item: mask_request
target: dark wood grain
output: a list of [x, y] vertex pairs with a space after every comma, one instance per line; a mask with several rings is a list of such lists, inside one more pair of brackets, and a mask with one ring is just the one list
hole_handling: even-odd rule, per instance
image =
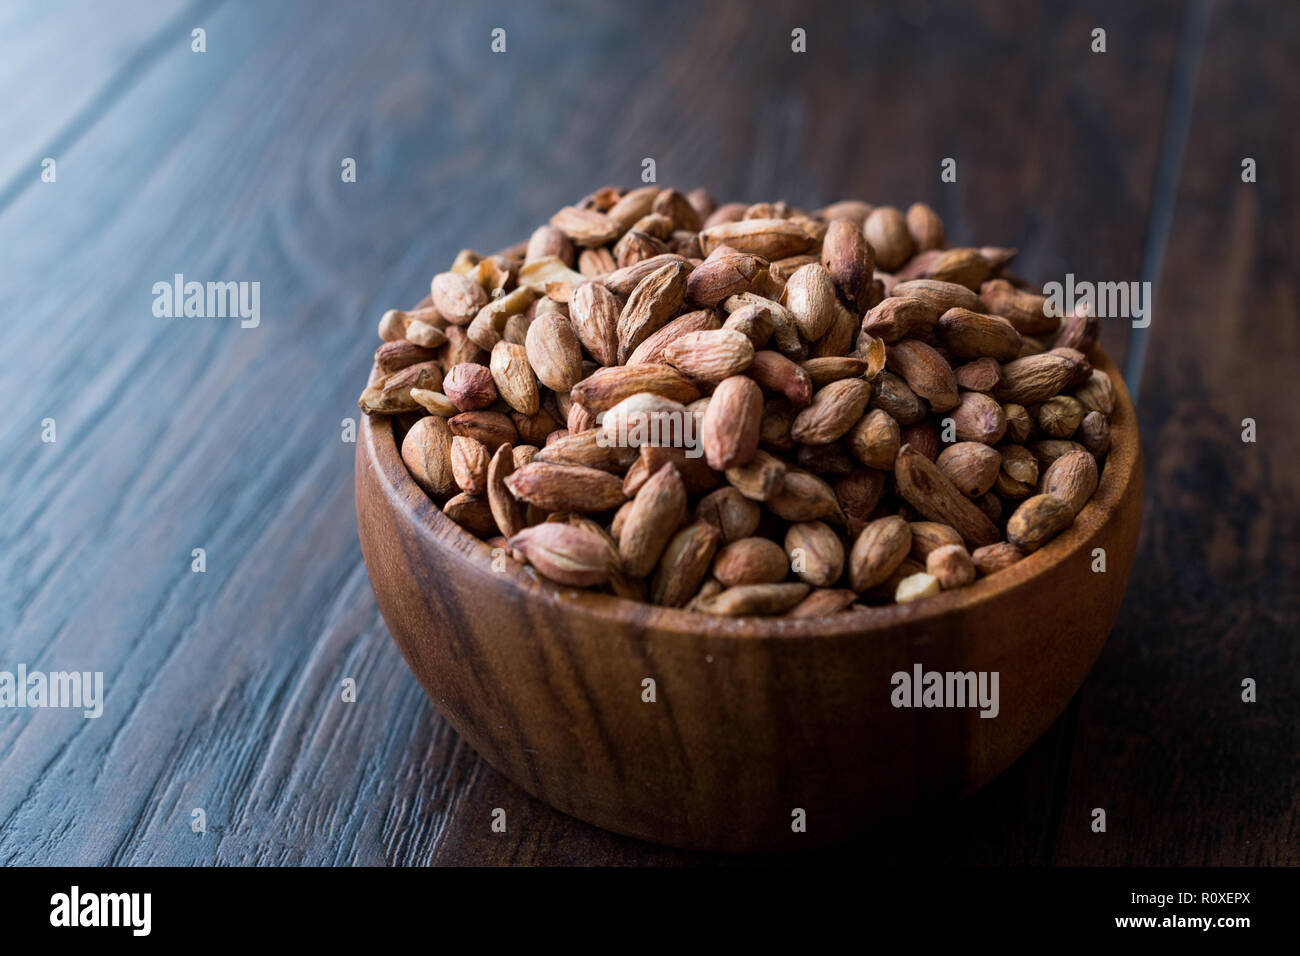
[[[846, 195], [936, 205], [955, 240], [1021, 245], [1023, 274], [1131, 278], [1142, 269], [1183, 9], [1180, 5], [936, 4], [870, 9], [744, 3], [522, 6], [231, 3], [162, 9], [73, 7], [79, 27], [5, 8], [0, 78], [42, 102], [0, 115], [6, 145], [0, 224], [0, 312], [7, 320], [0, 393], [17, 412], [0, 420], [0, 614], [7, 663], [105, 670], [106, 715], [94, 722], [59, 711], [6, 711], [0, 721], [0, 863], [732, 863], [613, 836], [550, 810], [495, 774], [438, 718], [379, 620], [352, 524], [352, 451], [339, 435], [369, 363], [375, 317], [407, 299], [462, 246], [501, 247], [598, 182], [635, 180], [643, 157], [655, 157], [661, 182], [813, 204]], [[1181, 559], [1195, 550], [1225, 457], [1213, 431], [1177, 425], [1173, 405], [1217, 393], [1220, 412], [1266, 385], [1220, 386], [1225, 369], [1248, 375], [1269, 347], [1261, 324], [1213, 360], [1171, 329], [1166, 370], [1143, 385], [1164, 459], [1146, 502], [1154, 579], [1111, 638], [1130, 655], [1106, 658], [1087, 686], [1106, 680], [1105, 698], [1084, 698], [1077, 754], [1071, 717], [974, 798], [858, 844], [809, 858], [1001, 863], [1141, 859], [1141, 840], [1104, 844], [1070, 834], [1099, 774], [1120, 795], [1161, 738], [1196, 731], [1134, 701], [1131, 673], [1187, 706], [1245, 657], [1280, 675], [1295, 669], [1275, 635], [1296, 619], [1281, 570], [1295, 565], [1276, 504], [1296, 405], [1268, 404], [1268, 454], [1231, 474], [1233, 508], [1213, 564]], [[1235, 115], [1280, 171], [1236, 228], [1270, 236], [1227, 274], [1265, 281], [1253, 308], [1295, 309], [1279, 240], [1286, 153], [1280, 106], [1293, 13], [1250, 9], [1202, 64], [1194, 147], [1207, 157], [1175, 220], [1193, 199], [1201, 229], [1170, 248], [1165, 275], [1200, 274], [1239, 167], [1217, 130]], [[1274, 696], [1251, 734], [1217, 734], [1215, 761], [1178, 760], [1175, 790], [1151, 789], [1126, 811], [1163, 835], [1152, 859], [1186, 859], [1294, 861], [1295, 808], [1282, 798], [1296, 715]], [[153, 318], [150, 286], [180, 270], [191, 278], [261, 281], [263, 325]], [[43, 187], [34, 162], [54, 143], [60, 182]], [[189, 51], [190, 13], [208, 32], [208, 54]], [[1180, 661], [1174, 643], [1200, 626], [1199, 651]], [[61, 63], [52, 81], [35, 84], [26, 63]], [[1108, 28], [1110, 53], [1088, 53], [1089, 30]], [[509, 53], [489, 54], [488, 31], [509, 29]], [[501, 806], [512, 821], [507, 835], [490, 832], [490, 810]], [[809, 54], [790, 53], [791, 27], [809, 29]], [[938, 161], [958, 158], [958, 183], [939, 183]], [[341, 157], [358, 159], [359, 182], [339, 182]], [[189, 572], [191, 548], [208, 549], [207, 574]], [[209, 833], [190, 832], [190, 809], [207, 809]], [[43, 417], [57, 418], [59, 442], [39, 442]], [[1189, 808], [1172, 818], [1160, 797], [1172, 792]], [[357, 703], [340, 701], [343, 678], [358, 680]], [[1190, 315], [1210, 315], [1199, 295], [1184, 302]], [[1200, 375], [1200, 392], [1180, 377], [1185, 362]], [[1108, 325], [1108, 349], [1120, 356], [1124, 339]], [[1271, 599], [1254, 582], [1271, 572]]]
[[[1149, 466], [1146, 531], [1121, 621], [1081, 697], [1079, 732], [1072, 759], [1056, 863], [1231, 865], [1300, 862], [1297, 797], [1300, 787], [1300, 699], [1297, 695], [1300, 550], [1299, 326], [1300, 276], [1293, 259], [1300, 160], [1293, 129], [1279, 118], [1300, 112], [1300, 93], [1291, 52], [1300, 41], [1300, 12], [1260, 2], [1216, 6], [1208, 25], [1167, 256], [1159, 283], [1142, 388], [1141, 425]], [[1108, 810], [1108, 831], [1097, 835], [1088, 828], [1094, 806]], [[1242, 158], [1258, 161], [1258, 183], [1242, 183]], [[1258, 703], [1242, 702], [1242, 679], [1258, 681]], [[1244, 418], [1258, 421], [1258, 443], [1242, 443]]]

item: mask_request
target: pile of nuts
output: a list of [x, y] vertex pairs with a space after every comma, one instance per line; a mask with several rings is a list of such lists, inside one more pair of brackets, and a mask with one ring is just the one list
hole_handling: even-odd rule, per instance
[[942, 221], [926, 204], [900, 209], [845, 200], [808, 214], [783, 203], [716, 205], [707, 193], [645, 187], [627, 191], [609, 186], [558, 212], [526, 242], [486, 257], [463, 250], [416, 309], [384, 313], [372, 382], [358, 402], [368, 415], [394, 415], [402, 456], [413, 478], [453, 522], [558, 583], [716, 615], [822, 616], [855, 606], [918, 600], [1007, 568], [1069, 526], [1097, 488], [1115, 400], [1111, 380], [1087, 360], [1098, 334], [1096, 318], [1079, 311], [1062, 321], [1045, 310], [1046, 299], [1006, 270], [1017, 250], [947, 246]]

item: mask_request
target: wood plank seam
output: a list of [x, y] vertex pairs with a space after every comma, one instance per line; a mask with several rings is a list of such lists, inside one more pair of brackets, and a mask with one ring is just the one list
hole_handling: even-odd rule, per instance
[[[1200, 63], [1204, 52], [1208, 25], [1210, 0], [1193, 0], [1187, 7], [1172, 72], [1169, 96], [1166, 102], [1165, 121], [1157, 164], [1140, 279], [1158, 293], [1160, 275], [1172, 228], [1174, 212], [1191, 125]], [[1140, 403], [1140, 388], [1150, 328], [1131, 329], [1131, 344], [1124, 371], [1124, 377], [1136, 405]]]

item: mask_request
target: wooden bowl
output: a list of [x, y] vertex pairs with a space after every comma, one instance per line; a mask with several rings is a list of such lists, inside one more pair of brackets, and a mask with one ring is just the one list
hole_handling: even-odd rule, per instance
[[[1115, 366], [1096, 349], [1093, 362], [1116, 383], [1111, 447], [1097, 493], [1066, 532], [1018, 564], [972, 585], [911, 604], [858, 610], [819, 620], [719, 619], [553, 585], [507, 559], [493, 569], [490, 549], [445, 517], [407, 474], [388, 418], [365, 418], [357, 448], [356, 499], [361, 545], [380, 610], [411, 668], [444, 717], [490, 764], [539, 799], [573, 816], [619, 833], [683, 847], [729, 851], [806, 848], [842, 840], [920, 804], [957, 798], [975, 791], [1013, 763], [1060, 715], [1096, 660], [1119, 610], [1138, 540], [1144, 479], [1135, 410]], [[998, 672], [1000, 711], [984, 719], [977, 708], [895, 708], [891, 676], [920, 664], [927, 671]], [[1092, 571], [1097, 548], [1105, 550], [1105, 573]], [[645, 679], [655, 681], [655, 702], [642, 700]], [[806, 833], [791, 827], [800, 808], [806, 816]]]

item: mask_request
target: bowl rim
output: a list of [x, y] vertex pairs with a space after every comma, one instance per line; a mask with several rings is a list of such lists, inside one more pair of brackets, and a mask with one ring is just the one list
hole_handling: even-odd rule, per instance
[[362, 455], [369, 455], [386, 498], [423, 542], [453, 560], [471, 562], [471, 569], [508, 580], [522, 599], [561, 606], [564, 611], [613, 625], [714, 638], [825, 639], [888, 630], [903, 624], [928, 625], [953, 616], [1004, 593], [1029, 585], [1048, 571], [1075, 557], [1095, 538], [1141, 474], [1141, 450], [1136, 411], [1119, 370], [1098, 343], [1087, 352], [1091, 364], [1111, 377], [1116, 405], [1110, 419], [1110, 446], [1097, 491], [1065, 531], [1014, 565], [962, 587], [910, 603], [869, 607], [860, 605], [829, 616], [806, 618], [772, 617], [725, 617], [651, 604], [552, 582], [525, 565], [509, 560], [502, 571], [492, 569], [492, 547], [445, 516], [439, 506], [415, 483], [399, 453], [391, 416], [362, 416], [356, 467], [363, 467]]

